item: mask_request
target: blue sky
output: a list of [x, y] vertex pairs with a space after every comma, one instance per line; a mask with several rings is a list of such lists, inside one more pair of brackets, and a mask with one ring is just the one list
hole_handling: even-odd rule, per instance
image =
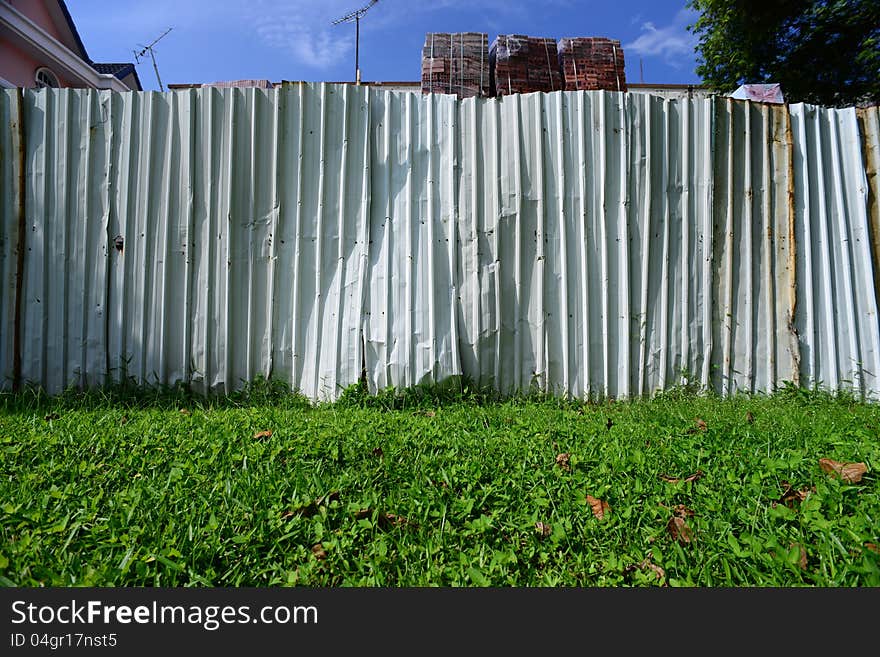
[[[133, 50], [173, 28], [154, 48], [162, 83], [198, 83], [251, 78], [272, 80], [349, 81], [354, 79], [355, 24], [331, 25], [333, 20], [366, 4], [367, 0], [198, 0], [66, 0], [90, 57], [96, 61], [134, 61]], [[640, 59], [646, 83], [695, 83], [695, 37], [685, 29], [697, 16], [678, 0], [380, 0], [361, 21], [360, 61], [363, 80], [419, 80], [422, 46], [427, 32], [486, 31], [490, 41], [498, 34], [524, 34], [541, 37], [603, 36], [620, 39], [625, 51], [627, 81], [640, 82]], [[144, 89], [159, 89], [149, 56], [136, 67]]]

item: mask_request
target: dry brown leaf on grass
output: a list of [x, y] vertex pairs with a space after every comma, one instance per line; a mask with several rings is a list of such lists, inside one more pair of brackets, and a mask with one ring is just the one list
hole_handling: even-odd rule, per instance
[[[807, 555], [803, 546], [796, 543], [789, 543], [789, 554], [784, 556], [789, 560], [791, 552], [797, 549], [797, 559], [796, 563], [800, 569], [805, 570], [807, 569]], [[775, 550], [768, 550], [769, 555], [775, 559], [779, 556]]]
[[542, 538], [550, 535], [552, 531], [552, 528], [549, 524], [539, 521], [535, 523], [535, 529], [539, 536]]
[[665, 569], [651, 562], [651, 557], [649, 557], [637, 564], [633, 564], [629, 565], [624, 568], [624, 573], [628, 573], [637, 570], [643, 570], [648, 569], [654, 572], [658, 579], [662, 582], [662, 586], [666, 586], [665, 577]]
[[839, 478], [846, 483], [858, 483], [867, 471], [867, 467], [865, 463], [857, 462], [840, 462], [826, 458], [819, 458], [819, 464], [822, 470], [826, 473]]
[[696, 516], [695, 515], [695, 512], [683, 504], [677, 504], [671, 507], [669, 507], [660, 501], [659, 505], [664, 508], [671, 509], [674, 517], [684, 519]]
[[667, 525], [667, 529], [673, 539], [682, 544], [689, 544], [692, 540], [692, 533], [684, 518], [674, 516], [669, 519]]
[[257, 431], [253, 436], [254, 439], [270, 438], [273, 434], [273, 432], [270, 428], [266, 430]]
[[586, 501], [590, 506], [593, 514], [597, 519], [602, 520], [606, 514], [611, 513], [611, 507], [606, 501], [596, 498], [588, 494], [586, 497]]
[[314, 545], [311, 549], [313, 556], [318, 560], [326, 560], [327, 554], [322, 545], [320, 543]]
[[185, 408], [180, 408], [182, 409], [179, 409], [180, 414], [188, 416], [192, 414], [190, 412], [189, 410]]
[[417, 527], [416, 523], [411, 523], [408, 519], [402, 516], [399, 516], [393, 513], [379, 513], [379, 522], [380, 526], [387, 528], [391, 527], [412, 525]]
[[790, 483], [782, 479], [781, 484], [783, 488], [783, 495], [773, 504], [782, 503], [790, 508], [794, 508], [797, 503], [804, 501], [809, 494], [815, 491], [815, 488], [803, 488], [799, 490], [792, 487]]
[[684, 519], [690, 517], [694, 517], [695, 512], [687, 507], [683, 504], [678, 504], [673, 507], [673, 516]]
[[865, 548], [876, 553], [880, 554], [880, 546], [872, 542], [865, 542], [864, 545]]
[[688, 429], [687, 432], [689, 434], [694, 434], [698, 432], [704, 432], [708, 429], [707, 424], [703, 419], [699, 418], [694, 418], [694, 426]]
[[570, 462], [570, 453], [561, 453], [556, 456], [556, 464], [561, 468], [566, 471], [571, 471]]
[[646, 566], [654, 572], [657, 576], [659, 580], [663, 582], [665, 587], [665, 570], [661, 567], [649, 562]]
[[674, 477], [663, 474], [659, 475], [660, 479], [669, 483], [677, 483], [681, 481], [688, 483], [692, 483], [697, 481], [706, 475], [702, 470], [697, 470], [696, 472], [684, 478]]
[[753, 413], [749, 410], [746, 415], [746, 420], [749, 424], [753, 424], [755, 419]]

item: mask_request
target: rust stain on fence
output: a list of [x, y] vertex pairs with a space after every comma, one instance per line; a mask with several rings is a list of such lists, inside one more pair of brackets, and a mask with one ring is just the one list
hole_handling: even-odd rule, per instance
[[872, 256], [875, 291], [878, 295], [878, 305], [880, 305], [880, 107], [859, 108], [857, 112], [867, 184], [867, 203]]
[[790, 348], [794, 363], [791, 382], [798, 386], [800, 382], [800, 349], [795, 321], [797, 309], [797, 263], [796, 218], [796, 196], [794, 166], [795, 149], [790, 109], [786, 103], [783, 110], [785, 126], [785, 138], [787, 154], [787, 181], [788, 242], [789, 246], [788, 259], [788, 267], [791, 273], [789, 288], [789, 304], [787, 322], [787, 326]]

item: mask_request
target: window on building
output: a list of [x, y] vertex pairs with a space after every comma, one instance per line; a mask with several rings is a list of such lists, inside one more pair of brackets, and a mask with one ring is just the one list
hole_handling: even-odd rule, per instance
[[59, 81], [56, 75], [49, 69], [45, 67], [40, 67], [35, 74], [35, 84], [37, 88], [42, 88], [47, 87], [52, 88], [56, 88], [60, 87]]

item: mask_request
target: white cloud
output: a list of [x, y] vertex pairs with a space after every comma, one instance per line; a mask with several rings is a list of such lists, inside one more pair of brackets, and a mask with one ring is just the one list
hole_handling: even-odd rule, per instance
[[695, 21], [698, 14], [690, 9], [681, 9], [670, 24], [658, 27], [652, 22], [644, 22], [641, 27], [641, 35], [633, 41], [624, 45], [625, 51], [648, 57], [660, 57], [667, 63], [672, 66], [678, 67], [685, 63], [691, 62], [698, 40], [696, 36], [687, 30], [687, 26]]
[[334, 20], [348, 13], [352, 8], [351, 0], [325, 0], [319, 3], [312, 0], [296, 0], [264, 1], [249, 3], [246, 9], [246, 15], [251, 28], [265, 45], [275, 49], [287, 51], [297, 63], [318, 70], [327, 70], [341, 63], [354, 47], [354, 26], [332, 25]]
[[[102, 35], [103, 43], [113, 41], [115, 49], [112, 57], [126, 57], [139, 44], [145, 44], [169, 27], [175, 28], [157, 51], [173, 52], [175, 45], [196, 42], [198, 35], [211, 35], [212, 41], [205, 42], [204, 48], [220, 48], [225, 34], [232, 30], [244, 41], [251, 40], [255, 45], [270, 49], [289, 66], [310, 69], [309, 73], [322, 73], [354, 60], [355, 26], [351, 24], [332, 25], [333, 20], [367, 4], [368, 0], [185, 0], [117, 0], [112, 3], [97, 3], [92, 0], [67, 0], [79, 27]], [[534, 12], [536, 3], [531, 0], [380, 0], [361, 24], [361, 38], [369, 31], [394, 29], [414, 23], [427, 16], [442, 16], [444, 12], [482, 13], [486, 22], [495, 24], [498, 31], [515, 19], [522, 21]], [[543, 7], [579, 7], [581, 0], [542, 0]]]
[[[332, 25], [333, 21], [357, 8], [369, 4], [367, 0], [261, 0], [248, 3], [244, 0], [236, 0], [242, 3], [247, 23], [266, 46], [288, 52], [296, 63], [318, 70], [329, 70], [352, 56], [355, 45], [355, 26], [351, 24]], [[403, 3], [381, 2], [370, 9], [370, 15], [361, 25], [361, 37], [366, 29], [390, 27], [411, 20], [417, 15], [445, 10], [459, 9], [504, 11], [508, 15], [525, 12], [527, 5], [517, 0], [409, 0]], [[544, 0], [551, 4], [567, 6], [572, 0]]]

